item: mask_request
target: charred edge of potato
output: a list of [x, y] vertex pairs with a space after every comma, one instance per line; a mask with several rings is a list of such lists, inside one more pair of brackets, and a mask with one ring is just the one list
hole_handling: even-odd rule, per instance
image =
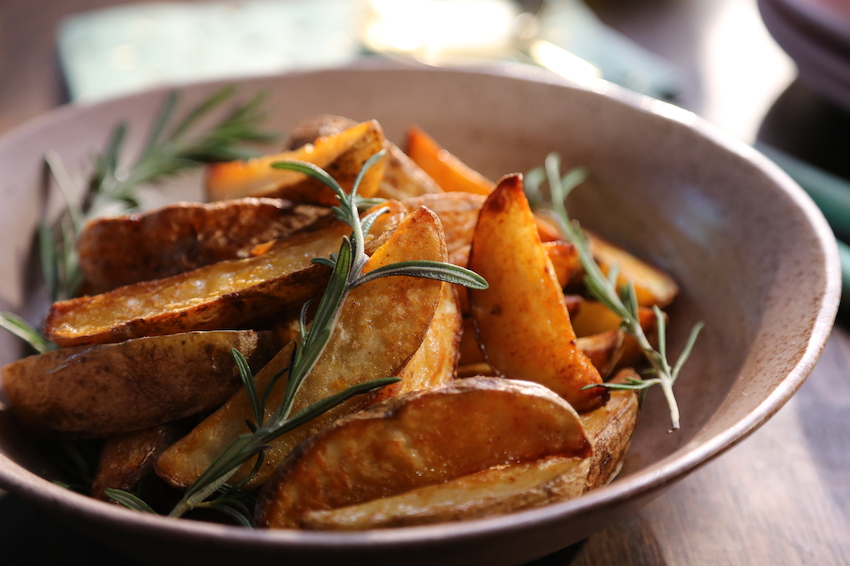
[[[330, 427], [299, 445], [284, 462], [260, 495], [256, 516], [258, 524], [282, 528], [302, 527], [303, 512], [342, 507], [396, 494], [477, 472], [494, 466], [532, 461], [551, 456], [587, 458], [593, 451], [576, 413], [566, 402], [546, 388], [531, 382], [485, 378], [452, 381], [441, 387], [395, 397], [339, 420]], [[369, 454], [372, 459], [359, 459], [352, 456], [358, 453]]]

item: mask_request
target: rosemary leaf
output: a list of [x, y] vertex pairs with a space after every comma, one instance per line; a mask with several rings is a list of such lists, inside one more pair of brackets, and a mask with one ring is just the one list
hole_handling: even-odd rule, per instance
[[39, 353], [42, 354], [58, 348], [58, 346], [44, 338], [40, 332], [20, 317], [10, 312], [2, 312], [0, 315], [0, 326], [26, 342]]
[[157, 514], [148, 504], [141, 499], [131, 493], [119, 489], [107, 488], [105, 490], [105, 494], [114, 501], [130, 509], [153, 514]]

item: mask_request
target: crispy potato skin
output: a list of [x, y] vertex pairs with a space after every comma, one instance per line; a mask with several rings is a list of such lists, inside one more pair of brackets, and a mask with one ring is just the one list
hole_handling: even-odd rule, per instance
[[583, 493], [590, 459], [552, 457], [530, 462], [493, 468], [461, 477], [439, 484], [427, 486], [396, 495], [336, 509], [305, 512], [302, 526], [306, 529], [333, 530], [357, 530], [398, 527], [468, 520], [495, 516], [577, 497]]
[[625, 338], [625, 334], [621, 329], [617, 329], [585, 337], [577, 338], [576, 343], [578, 347], [589, 359], [599, 372], [603, 379], [608, 377], [619, 362], [624, 350]]
[[518, 175], [504, 177], [485, 203], [480, 214], [473, 241], [469, 267], [484, 277], [490, 284], [489, 289], [469, 291], [469, 296], [477, 335], [488, 362], [501, 376], [514, 379], [529, 379], [545, 385], [560, 395], [579, 411], [588, 411], [600, 406], [607, 400], [607, 390], [600, 388], [582, 389], [586, 386], [602, 382], [599, 372], [577, 347], [563, 293], [555, 276], [552, 264], [541, 242]]
[[[384, 136], [379, 124], [375, 120], [359, 124], [338, 134], [316, 140], [315, 144], [307, 145], [295, 150], [249, 160], [216, 164], [208, 167], [206, 187], [208, 199], [214, 201], [246, 197], [273, 197], [289, 199], [295, 202], [316, 204], [324, 206], [335, 206], [338, 202], [333, 191], [320, 182], [301, 173], [271, 168], [272, 163], [289, 160], [304, 161], [319, 166], [335, 179], [346, 192], [350, 191], [365, 162], [384, 147]], [[374, 196], [383, 174], [385, 160], [381, 159], [366, 173], [357, 193], [366, 198]]]
[[115, 344], [66, 348], [19, 360], [3, 367], [3, 386], [12, 415], [28, 430], [37, 436], [49, 438], [103, 438], [162, 424], [219, 406], [240, 388], [241, 383], [231, 352], [234, 347], [245, 355], [253, 369], [260, 369], [280, 347], [273, 332], [237, 331], [196, 332], [160, 337], [142, 338]]
[[167, 277], [225, 260], [248, 258], [255, 245], [294, 233], [330, 213], [326, 208], [307, 205], [295, 205], [279, 199], [248, 198], [207, 204], [180, 202], [146, 213], [96, 219], [87, 224], [77, 244], [81, 270], [94, 290], [100, 292], [143, 281]]
[[[633, 391], [621, 390], [611, 392], [611, 398], [605, 406], [580, 416], [586, 432], [593, 442], [594, 452], [589, 461], [589, 468], [586, 481], [585, 491], [605, 485], [611, 481], [619, 471], [625, 458], [636, 423], [639, 406], [637, 393]], [[617, 382], [624, 382], [625, 377], [640, 378], [631, 368], [620, 370], [612, 381]]]
[[300, 445], [282, 465], [261, 493], [256, 514], [257, 524], [274, 528], [300, 528], [307, 512], [339, 508], [394, 495], [478, 472], [496, 466], [533, 461], [550, 456], [587, 457], [593, 452], [578, 416], [570, 406], [549, 390], [534, 383], [490, 378], [472, 378], [453, 381], [441, 387], [399, 396], [344, 418]]
[[[398, 374], [422, 344], [440, 300], [442, 282], [410, 277], [386, 277], [367, 283], [351, 291], [345, 301], [336, 327], [328, 345], [296, 397], [292, 415], [315, 402], [362, 382]], [[187, 487], [209, 464], [214, 457], [237, 435], [246, 432], [245, 420], [253, 417], [244, 391], [240, 391], [231, 400], [188, 435], [164, 453], [157, 463], [157, 474], [176, 487]], [[403, 260], [416, 259], [445, 261], [445, 247], [437, 216], [422, 207], [407, 218], [389, 240], [373, 254], [363, 272]], [[369, 399], [359, 395], [313, 421], [275, 439], [265, 454], [263, 466], [250, 485], [259, 485], [268, 480], [276, 468], [297, 444], [343, 415], [361, 408]], [[266, 403], [268, 415], [283, 399], [285, 379], [281, 378]], [[254, 463], [248, 461], [234, 477], [234, 482], [248, 474]], [[265, 369], [257, 378], [259, 390], [263, 390], [268, 374]]]
[[167, 447], [179, 438], [180, 428], [171, 422], [161, 425], [127, 433], [108, 439], [105, 443], [100, 455], [92, 487], [91, 496], [102, 501], [111, 501], [104, 491], [108, 489], [133, 490], [141, 479], [153, 470], [154, 461]]
[[[100, 295], [86, 296], [54, 303], [45, 321], [45, 334], [60, 347], [115, 342], [137, 337], [172, 334], [186, 331], [241, 327], [267, 322], [287, 311], [299, 306], [322, 291], [330, 275], [330, 270], [325, 266], [310, 263], [312, 258], [328, 256], [338, 251], [343, 237], [351, 232], [347, 225], [337, 222], [325, 229], [295, 235], [260, 246], [257, 255], [246, 259], [221, 262], [168, 278], [126, 286]], [[402, 214], [388, 214], [374, 226], [369, 251], [386, 238], [396, 226]]]

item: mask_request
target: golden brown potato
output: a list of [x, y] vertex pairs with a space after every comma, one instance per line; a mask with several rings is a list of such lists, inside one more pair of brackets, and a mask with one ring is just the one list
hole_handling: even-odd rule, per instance
[[344, 418], [300, 445], [282, 465], [260, 495], [256, 516], [259, 525], [276, 528], [298, 528], [303, 526], [306, 513], [350, 506], [440, 483], [495, 467], [533, 461], [552, 456], [586, 458], [593, 452], [577, 413], [553, 392], [534, 383], [490, 378], [473, 378], [453, 381], [441, 387], [399, 396]]
[[618, 266], [619, 272], [617, 283], [618, 288], [631, 280], [634, 284], [639, 305], [645, 307], [656, 305], [662, 308], [670, 304], [678, 293], [678, 286], [670, 276], [640, 260], [631, 254], [593, 234], [587, 233], [593, 255], [602, 270], [606, 275], [614, 265]]
[[104, 491], [107, 489], [117, 489], [131, 492], [143, 477], [152, 472], [155, 459], [180, 436], [180, 428], [171, 422], [162, 425], [123, 434], [106, 440], [99, 458], [92, 487], [91, 497], [105, 501], [111, 501]]
[[417, 127], [412, 127], [408, 129], [407, 152], [411, 159], [421, 168], [446, 192], [465, 192], [483, 195], [488, 195], [495, 188], [495, 184], [464, 164], [459, 159], [442, 148], [433, 138]]
[[559, 284], [561, 288], [565, 287], [568, 283], [582, 273], [583, 269], [580, 262], [577, 248], [568, 242], [561, 240], [554, 240], [552, 241], [543, 242], [543, 247], [552, 263], [553, 268]]
[[294, 205], [283, 200], [249, 198], [207, 204], [180, 202], [146, 213], [103, 218], [88, 222], [77, 243], [80, 268], [88, 283], [99, 293], [124, 285], [171, 276], [220, 261], [247, 258], [255, 245], [291, 234], [330, 214], [327, 208], [305, 205]]
[[[606, 405], [580, 416], [587, 434], [594, 444], [594, 452], [590, 459], [590, 463], [585, 490], [589, 490], [609, 483], [618, 473], [628, 450], [631, 438], [636, 422], [638, 410], [638, 394], [634, 391], [620, 390], [611, 392], [611, 397]], [[629, 368], [620, 371], [611, 382], [625, 382], [625, 377], [640, 378], [633, 370]]]
[[453, 285], [444, 282], [438, 307], [423, 341], [420, 347], [398, 375], [401, 381], [383, 387], [369, 403], [373, 404], [398, 395], [440, 385], [454, 379], [459, 355], [459, 346], [462, 323], [457, 295]]
[[[61, 346], [114, 342], [142, 336], [162, 335], [188, 331], [240, 327], [272, 320], [283, 312], [300, 306], [308, 299], [317, 295], [326, 284], [331, 271], [328, 267], [311, 263], [312, 258], [325, 257], [338, 251], [343, 237], [351, 232], [344, 223], [337, 222], [324, 230], [294, 235], [262, 246], [257, 257], [221, 262], [168, 278], [129, 285], [100, 295], [81, 297], [53, 304], [45, 321], [45, 333], [48, 338]], [[373, 227], [370, 250], [394, 227], [400, 215], [391, 214], [384, 217]]]
[[[346, 299], [330, 342], [296, 397], [292, 413], [354, 385], [375, 379], [397, 375], [421, 345], [439, 303], [442, 282], [412, 277], [388, 277], [375, 280], [354, 289]], [[247, 431], [245, 421], [254, 419], [245, 391], [240, 391], [220, 409], [162, 455], [156, 465], [158, 475], [176, 487], [185, 487], [192, 483], [231, 440]], [[388, 241], [374, 253], [363, 272], [401, 261], [415, 259], [445, 261], [445, 248], [437, 216], [423, 208], [408, 217]], [[250, 485], [263, 484], [297, 444], [343, 415], [361, 408], [369, 400], [360, 395], [307, 424], [277, 438], [266, 451], [263, 466]], [[272, 374], [286, 366], [288, 359], [276, 359], [271, 363], [278, 369], [262, 371], [256, 378], [258, 390], [263, 391]], [[266, 411], [269, 415], [283, 399], [285, 378], [281, 378], [269, 398]], [[251, 471], [254, 462], [248, 462], [234, 477], [235, 482]]]
[[[601, 303], [596, 301], [586, 301], [580, 312], [572, 319], [574, 328], [579, 338], [596, 335], [616, 330], [620, 327], [621, 318], [611, 311]], [[645, 361], [642, 349], [633, 337], [626, 335], [624, 339], [623, 348], [620, 358], [614, 368], [615, 370], [626, 367], [633, 367]], [[641, 326], [651, 345], [657, 346], [658, 332], [657, 318], [651, 308], [640, 307], [638, 311]]]
[[[383, 148], [384, 142], [383, 132], [376, 121], [362, 123], [339, 134], [319, 139], [313, 144], [295, 150], [244, 161], [237, 161], [210, 165], [207, 171], [206, 189], [208, 198], [213, 201], [247, 197], [272, 197], [285, 198], [295, 202], [334, 206], [339, 203], [333, 191], [318, 181], [300, 173], [272, 168], [271, 163], [292, 160], [303, 161], [317, 165], [333, 177], [346, 192], [350, 191], [365, 162]], [[384, 158], [366, 173], [357, 193], [366, 198], [374, 196], [383, 176], [384, 164]]]
[[590, 459], [552, 457], [535, 461], [489, 469], [434, 485], [430, 485], [392, 496], [376, 499], [363, 503], [327, 510], [306, 511], [302, 522], [303, 528], [321, 530], [358, 530], [418, 525], [483, 518], [536, 507], [577, 497], [583, 493]]
[[448, 253], [449, 262], [466, 267], [468, 260], [469, 248], [475, 228], [480, 210], [486, 197], [476, 194], [460, 192], [449, 192], [435, 195], [426, 195], [401, 201], [410, 212], [421, 206], [425, 206], [435, 212], [440, 218], [444, 230]]
[[66, 348], [16, 361], [3, 368], [3, 388], [12, 414], [28, 430], [37, 436], [71, 438], [102, 438], [158, 425], [216, 407], [227, 400], [240, 386], [241, 382], [231, 351], [234, 347], [242, 352], [253, 369], [261, 368], [280, 347], [273, 332], [240, 331], [194, 332], [161, 337], [146, 337], [115, 344]]
[[[428, 175], [394, 144], [385, 139], [384, 146], [387, 154], [384, 160], [385, 167], [383, 176], [374, 197], [399, 200], [426, 194], [441, 193], [442, 189]], [[297, 149], [309, 143], [313, 143], [319, 138], [338, 134], [357, 125], [355, 121], [342, 117], [331, 115], [321, 115], [305, 120], [292, 131], [288, 145], [289, 150]]]
[[383, 198], [401, 200], [422, 195], [443, 193], [441, 187], [402, 151], [395, 145], [387, 141], [385, 145], [386, 153], [384, 174], [378, 189], [374, 196], [378, 198]]
[[577, 338], [576, 343], [578, 347], [590, 360], [599, 372], [603, 379], [609, 376], [619, 362], [624, 350], [625, 338], [626, 336], [622, 330], [617, 329], [585, 337]]
[[599, 373], [577, 346], [562, 290], [555, 276], [551, 262], [541, 242], [522, 188], [520, 176], [514, 175], [502, 179], [481, 210], [473, 241], [469, 267], [489, 281], [489, 289], [469, 291], [470, 302], [478, 338], [489, 364], [502, 376], [514, 379], [529, 379], [545, 385], [566, 399], [577, 411], [588, 411], [602, 405], [607, 398], [607, 391], [601, 388], [582, 389], [588, 385], [602, 382]]

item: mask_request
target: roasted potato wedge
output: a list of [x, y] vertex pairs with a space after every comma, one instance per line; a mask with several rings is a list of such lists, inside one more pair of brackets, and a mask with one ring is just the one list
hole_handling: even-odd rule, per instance
[[653, 267], [620, 248], [587, 231], [593, 256], [606, 276], [615, 264], [619, 269], [619, 273], [617, 282], [618, 288], [631, 280], [634, 284], [639, 306], [648, 307], [656, 305], [662, 308], [670, 304], [678, 293], [678, 287], [674, 280], [667, 274]]
[[[300, 173], [272, 168], [271, 163], [294, 160], [315, 164], [322, 168], [336, 180], [344, 190], [350, 191], [365, 162], [384, 147], [384, 135], [376, 120], [359, 124], [336, 135], [316, 140], [315, 144], [307, 145], [295, 150], [248, 160], [210, 165], [207, 171], [206, 190], [209, 200], [215, 201], [246, 197], [270, 197], [285, 198], [295, 202], [334, 206], [338, 201], [333, 191], [318, 181]], [[384, 165], [383, 159], [365, 174], [357, 193], [366, 198], [374, 196], [383, 177]]]
[[298, 528], [303, 526], [307, 513], [350, 506], [440, 483], [498, 466], [528, 462], [552, 456], [586, 458], [593, 452], [579, 418], [571, 407], [551, 391], [534, 383], [488, 378], [472, 378], [453, 381], [441, 387], [396, 397], [340, 420], [299, 446], [283, 464], [261, 493], [256, 512], [257, 524], [275, 528]]
[[81, 271], [94, 290], [101, 292], [134, 283], [167, 277], [225, 260], [248, 258], [256, 245], [291, 234], [330, 214], [329, 209], [308, 205], [294, 205], [283, 200], [249, 198], [207, 204], [180, 202], [150, 212], [98, 219], [89, 222], [80, 236], [77, 247]]
[[[611, 311], [601, 303], [596, 301], [586, 301], [580, 312], [572, 318], [574, 330], [579, 338], [594, 336], [617, 330], [620, 326], [621, 318]], [[633, 367], [645, 361], [642, 349], [633, 337], [625, 335], [622, 350], [619, 360], [615, 366], [614, 370], [626, 367]], [[651, 345], [657, 346], [658, 334], [657, 318], [651, 308], [639, 307], [638, 312], [641, 326]]]
[[577, 248], [568, 242], [561, 240], [553, 240], [542, 243], [543, 247], [552, 263], [553, 268], [559, 284], [561, 288], [565, 287], [568, 283], [584, 272], [580, 262]]
[[462, 329], [462, 322], [457, 294], [452, 284], [444, 283], [441, 293], [440, 302], [423, 341], [419, 348], [398, 375], [401, 381], [383, 387], [369, 403], [373, 404], [407, 392], [419, 390], [440, 385], [454, 379], [459, 355], [459, 345]]
[[[379, 378], [397, 375], [421, 346], [439, 304], [442, 283], [434, 280], [406, 277], [388, 277], [375, 280], [354, 289], [346, 299], [330, 342], [296, 397], [292, 415], [315, 402], [356, 384]], [[245, 391], [240, 391], [220, 409], [162, 455], [156, 465], [158, 475], [176, 487], [185, 487], [192, 483], [233, 438], [247, 431], [245, 421], [254, 419]], [[422, 208], [407, 218], [389, 240], [372, 255], [363, 272], [399, 261], [417, 259], [445, 261], [445, 248], [438, 218], [426, 209]], [[276, 468], [297, 444], [343, 415], [361, 408], [369, 400], [361, 396], [347, 402], [317, 419], [276, 439], [266, 451], [263, 466], [249, 485], [262, 484], [270, 478]], [[271, 376], [286, 365], [288, 359], [276, 360], [272, 363], [278, 369], [264, 370], [256, 378], [258, 390], [263, 391]], [[269, 397], [266, 409], [269, 415], [284, 397], [284, 381], [282, 377]], [[248, 462], [233, 478], [239, 480], [249, 473], [254, 463]]]
[[112, 437], [105, 442], [99, 458], [92, 486], [91, 497], [105, 501], [111, 501], [105, 493], [106, 489], [134, 490], [141, 479], [153, 471], [154, 462], [164, 450], [180, 437], [180, 428], [172, 423], [161, 425]]
[[358, 530], [407, 526], [466, 520], [495, 516], [577, 497], [583, 493], [590, 463], [589, 459], [553, 457], [535, 461], [497, 467], [395, 495], [335, 509], [306, 511], [300, 525], [306, 529], [329, 530]]
[[454, 156], [440, 146], [433, 138], [417, 127], [408, 128], [407, 146], [407, 153], [414, 162], [422, 169], [446, 192], [465, 192], [484, 195], [488, 195], [495, 187], [494, 183], [467, 166]]
[[[441, 193], [442, 189], [428, 175], [394, 144], [385, 139], [384, 146], [387, 152], [384, 162], [385, 166], [384, 173], [374, 197], [379, 198], [401, 200], [426, 194]], [[304, 121], [293, 130], [288, 145], [290, 150], [297, 149], [320, 138], [339, 134], [345, 130], [358, 125], [355, 121], [342, 117], [331, 115], [320, 115]]]
[[234, 347], [246, 357], [254, 370], [261, 368], [280, 347], [274, 332], [236, 331], [194, 332], [161, 337], [146, 337], [115, 344], [66, 348], [22, 359], [3, 367], [3, 387], [11, 413], [28, 430], [40, 437], [81, 438], [103, 438], [158, 425], [219, 406], [239, 389], [241, 382], [231, 352]]
[[512, 175], [502, 179], [481, 210], [472, 245], [469, 267], [489, 281], [489, 289], [468, 292], [478, 338], [489, 364], [502, 376], [514, 379], [529, 379], [545, 385], [563, 397], [578, 411], [587, 411], [603, 405], [608, 396], [604, 388], [583, 388], [601, 381], [599, 373], [584, 354], [578, 349], [561, 288], [555, 276], [552, 264], [541, 242], [518, 175]]
[[471, 243], [480, 210], [486, 198], [482, 195], [460, 192], [449, 192], [440, 194], [421, 196], [401, 201], [410, 212], [421, 206], [425, 206], [435, 212], [440, 218], [445, 235], [449, 261], [457, 265], [466, 266], [468, 262], [469, 247]]
[[[256, 257], [220, 262], [168, 278], [130, 285], [99, 295], [81, 297], [53, 304], [45, 321], [45, 333], [48, 338], [61, 346], [114, 342], [142, 336], [164, 335], [193, 330], [232, 328], [268, 321], [288, 310], [300, 307], [305, 301], [321, 292], [331, 272], [328, 267], [311, 263], [312, 258], [328, 256], [338, 251], [343, 237], [351, 232], [344, 223], [337, 222], [323, 230], [295, 235], [261, 246]], [[401, 216], [392, 214], [384, 217], [373, 227], [370, 250], [385, 238]]]
[[[611, 398], [605, 406], [580, 416], [588, 437], [592, 439], [594, 452], [590, 459], [585, 491], [607, 484], [616, 476], [623, 464], [636, 423], [639, 405], [638, 401], [639, 397], [635, 391], [623, 390], [611, 391]], [[630, 367], [619, 371], [612, 382], [625, 382], [625, 377], [640, 378]]]
[[576, 343], [579, 349], [588, 357], [603, 379], [609, 376], [619, 362], [624, 350], [625, 341], [626, 335], [622, 330], [616, 329], [601, 333], [584, 337], [577, 338]]

